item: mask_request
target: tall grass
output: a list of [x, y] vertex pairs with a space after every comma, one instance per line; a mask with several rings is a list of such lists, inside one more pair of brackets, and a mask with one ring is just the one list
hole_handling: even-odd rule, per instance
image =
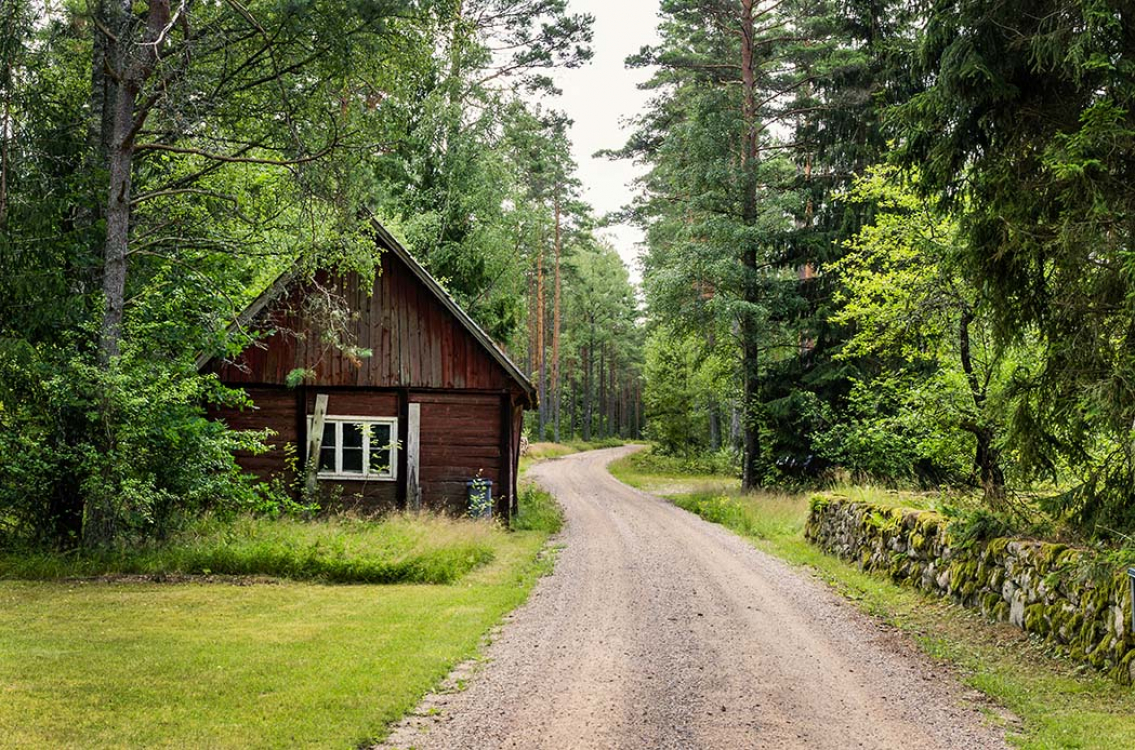
[[549, 534], [560, 532], [564, 520], [562, 512], [551, 494], [530, 483], [521, 485], [519, 499], [519, 512], [512, 521], [511, 528], [515, 531], [537, 531]]
[[808, 516], [809, 506], [805, 496], [767, 493], [749, 494], [696, 493], [674, 496], [671, 500], [681, 508], [747, 536], [769, 541], [797, 537], [801, 535]]
[[336, 583], [452, 583], [475, 568], [491, 561], [505, 531], [491, 524], [426, 515], [418, 516], [396, 515], [377, 522], [344, 516], [314, 521], [242, 517], [232, 521], [203, 517], [169, 540], [140, 547], [71, 553], [10, 550], [0, 552], [0, 578], [52, 579], [114, 575], [208, 575], [265, 576]]

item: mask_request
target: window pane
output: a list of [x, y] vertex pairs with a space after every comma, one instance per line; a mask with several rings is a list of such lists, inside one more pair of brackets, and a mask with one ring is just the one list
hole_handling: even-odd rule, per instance
[[357, 448], [350, 448], [344, 447], [342, 450], [342, 473], [362, 473], [363, 469], [363, 451], [361, 447]]
[[318, 470], [323, 471], [334, 472], [336, 468], [335, 462], [337, 438], [336, 424], [333, 422], [325, 421], [323, 429], [323, 434], [319, 458]]
[[386, 475], [392, 474], [390, 443], [391, 443], [391, 426], [387, 424], [374, 424], [372, 428], [370, 443], [369, 472], [373, 474]]
[[363, 426], [358, 424], [353, 424], [345, 423], [343, 426], [343, 444], [344, 448], [357, 448], [361, 449], [363, 445]]

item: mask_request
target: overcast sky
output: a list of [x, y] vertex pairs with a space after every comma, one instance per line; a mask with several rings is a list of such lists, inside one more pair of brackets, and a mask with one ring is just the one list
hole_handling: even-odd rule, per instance
[[[630, 202], [633, 192], [630, 184], [639, 170], [630, 162], [591, 158], [600, 149], [618, 148], [624, 144], [628, 133], [622, 126], [622, 120], [638, 113], [645, 105], [648, 95], [635, 87], [650, 76], [646, 70], [627, 70], [624, 65], [625, 58], [645, 45], [656, 43], [658, 0], [569, 0], [572, 11], [592, 14], [595, 18], [593, 47], [595, 54], [590, 64], [580, 69], [559, 72], [555, 78], [564, 95], [547, 102], [548, 106], [563, 110], [575, 121], [571, 134], [585, 197], [599, 215], [616, 210]], [[630, 226], [618, 226], [604, 231], [632, 271], [632, 278], [637, 282], [640, 276], [636, 259], [642, 232]]]

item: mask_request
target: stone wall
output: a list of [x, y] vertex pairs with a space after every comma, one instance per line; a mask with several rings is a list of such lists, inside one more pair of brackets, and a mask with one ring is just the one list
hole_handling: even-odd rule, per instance
[[887, 574], [891, 579], [943, 596], [997, 620], [1005, 620], [1061, 648], [1072, 657], [1109, 672], [1112, 677], [1128, 685], [1135, 681], [1135, 638], [1131, 631], [1131, 593], [1125, 569], [1105, 566], [1095, 553], [1048, 542], [1002, 538], [962, 546], [950, 537], [946, 518], [936, 512], [882, 507], [835, 497], [818, 497], [813, 499], [805, 537], [827, 552], [858, 564], [862, 569]]

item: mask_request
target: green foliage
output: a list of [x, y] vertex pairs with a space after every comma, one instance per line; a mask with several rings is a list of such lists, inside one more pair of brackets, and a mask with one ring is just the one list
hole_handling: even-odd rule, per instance
[[1135, 418], [1135, 402], [1129, 384], [1135, 371], [1131, 335], [1134, 316], [1130, 251], [1132, 207], [1135, 195], [1128, 173], [1135, 142], [1135, 49], [1124, 4], [1103, 0], [993, 3], [944, 2], [928, 8], [918, 71], [926, 85], [894, 114], [902, 133], [900, 156], [923, 171], [922, 189], [929, 199], [948, 203], [960, 214], [965, 243], [962, 265], [970, 285], [984, 293], [1002, 346], [1033, 342], [1039, 363], [1014, 379], [1008, 427], [1023, 468], [1031, 477], [1058, 478], [1066, 469], [1076, 487], [1051, 504], [1087, 529], [1105, 535], [1112, 524], [1129, 524], [1135, 478], [1131, 426]]
[[547, 534], [555, 534], [561, 530], [564, 522], [563, 513], [551, 494], [530, 483], [526, 483], [521, 486], [518, 501], [520, 510], [510, 523], [513, 531], [537, 531]]
[[630, 470], [636, 473], [672, 476], [695, 476], [704, 474], [718, 476], [736, 476], [738, 470], [737, 455], [724, 451], [714, 454], [705, 453], [689, 455], [672, 455], [652, 448], [633, 454], [624, 460]]
[[[206, 418], [208, 409], [240, 400], [195, 370], [197, 354], [238, 354], [257, 335], [232, 323], [281, 271], [292, 268], [309, 280], [321, 269], [374, 274], [378, 258], [361, 216], [381, 212], [478, 320], [501, 341], [512, 338], [523, 320], [524, 252], [535, 233], [525, 221], [543, 208], [547, 192], [530, 197], [528, 171], [571, 181], [566, 124], [533, 112], [511, 87], [547, 88], [542, 71], [588, 60], [591, 18], [571, 12], [563, 0], [440, 2], [212, 3], [184, 5], [154, 42], [141, 39], [165, 6], [141, 5], [123, 16], [121, 3], [45, 5], [35, 0], [14, 0], [0, 8], [0, 267], [0, 449], [13, 458], [0, 464], [0, 537], [45, 544], [96, 547], [165, 536], [179, 517], [208, 509], [221, 513], [294, 511], [295, 487], [255, 487], [238, 471], [232, 453], [261, 451], [264, 435], [232, 433]], [[121, 325], [101, 323], [115, 296], [102, 294], [111, 243], [108, 205], [130, 201], [125, 236], [114, 235], [126, 256]], [[372, 355], [344, 334], [347, 304], [331, 289], [307, 302], [324, 342], [356, 358]], [[141, 76], [123, 103], [132, 109], [130, 138], [115, 130], [116, 95], [130, 91], [123, 73]], [[129, 192], [109, 190], [112, 155], [128, 151]], [[309, 380], [312, 373], [296, 369], [287, 378], [293, 387]], [[121, 356], [99, 355], [110, 338]], [[521, 131], [534, 137], [526, 148], [516, 145]], [[127, 57], [145, 63], [118, 70]]]
[[716, 383], [705, 375], [712, 373], [713, 359], [704, 357], [704, 346], [696, 338], [677, 335], [670, 329], [659, 327], [649, 335], [646, 348], [644, 373], [647, 385], [644, 400], [648, 425], [645, 436], [656, 444], [662, 453], [690, 455], [705, 451], [708, 446], [708, 411], [720, 385], [730, 386], [730, 380], [726, 378]]
[[57, 553], [16, 548], [0, 551], [0, 578], [48, 579], [118, 575], [169, 576], [265, 576], [336, 583], [421, 583], [444, 584], [455, 582], [471, 570], [493, 561], [496, 530], [471, 523], [428, 517], [396, 517], [383, 521], [337, 517], [312, 521], [245, 516], [230, 518], [214, 516], [195, 520], [163, 541], [72, 553]]
[[129, 350], [110, 372], [62, 352], [52, 352], [59, 359], [45, 361], [35, 349], [27, 346], [7, 348], [0, 356], [0, 448], [8, 458], [0, 464], [0, 509], [6, 528], [0, 527], [0, 539], [75, 544], [96, 523], [108, 539], [164, 536], [182, 513], [213, 509], [218, 511], [276, 507], [276, 503], [240, 474], [231, 457], [236, 450], [262, 451], [262, 434], [232, 432], [206, 417], [205, 403], [241, 403], [244, 395], [223, 388], [213, 380], [191, 377]]
[[987, 304], [959, 271], [959, 258], [965, 249], [955, 219], [917, 196], [918, 172], [906, 176], [896, 167], [876, 166], [855, 182], [848, 196], [849, 202], [874, 205], [874, 219], [844, 244], [848, 253], [831, 267], [839, 283], [832, 320], [851, 332], [838, 358], [872, 362], [864, 376], [854, 379], [845, 420], [834, 425], [821, 440], [828, 455], [854, 471], [880, 478], [917, 478], [937, 483], [977, 480], [995, 502], [1004, 494], [1006, 460], [1015, 455], [1004, 446], [1004, 417], [1010, 381], [1026, 372], [1031, 362], [1027, 348], [1012, 349], [996, 346]]
[[972, 458], [972, 449], [964, 434], [943, 431], [933, 417], [920, 409], [919, 397], [936, 397], [941, 394], [918, 375], [900, 375], [890, 377], [880, 376], [865, 382], [857, 381], [853, 385], [844, 417], [816, 437], [815, 444], [822, 455], [860, 479], [890, 482], [923, 482], [934, 484], [945, 481], [958, 481], [968, 475]]

